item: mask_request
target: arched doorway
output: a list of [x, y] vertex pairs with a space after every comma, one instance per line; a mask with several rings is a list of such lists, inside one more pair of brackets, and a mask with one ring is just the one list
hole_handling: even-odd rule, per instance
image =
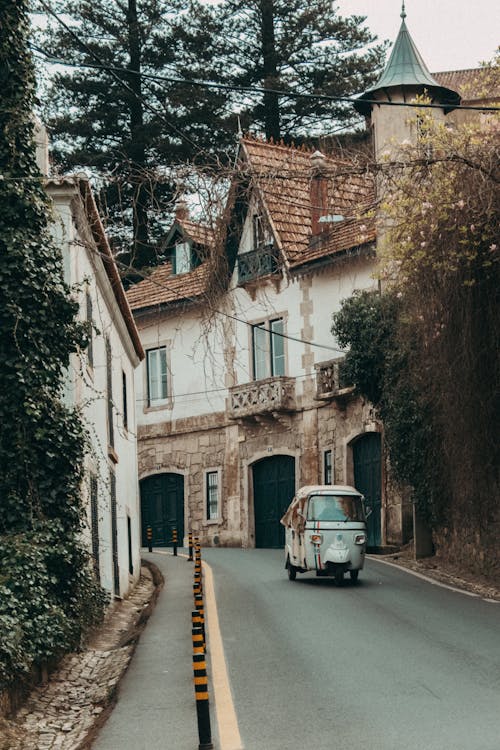
[[284, 546], [284, 527], [280, 524], [280, 520], [291, 501], [295, 492], [295, 459], [289, 456], [278, 455], [263, 459], [254, 464], [252, 468], [255, 524], [255, 547], [260, 548], [278, 548]]
[[172, 546], [172, 530], [176, 528], [179, 545], [181, 545], [184, 535], [184, 478], [181, 474], [167, 473], [152, 476], [140, 481], [141, 504], [142, 546], [148, 546], [147, 533], [147, 528], [152, 527], [152, 545], [157, 547]]
[[372, 512], [367, 521], [368, 537], [367, 541], [368, 547], [376, 547], [382, 544], [381, 531], [381, 437], [379, 433], [371, 432], [363, 435], [353, 443], [354, 485], [365, 497], [366, 506], [371, 508]]

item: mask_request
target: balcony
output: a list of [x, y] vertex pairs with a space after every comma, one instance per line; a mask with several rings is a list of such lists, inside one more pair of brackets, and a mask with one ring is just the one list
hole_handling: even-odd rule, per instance
[[241, 284], [254, 280], [262, 276], [276, 273], [279, 269], [278, 263], [273, 245], [265, 245], [255, 250], [239, 255], [237, 259], [238, 267], [238, 283]]
[[235, 386], [229, 389], [230, 404], [229, 409], [229, 416], [234, 419], [254, 418], [257, 422], [259, 417], [271, 417], [280, 420], [278, 416], [295, 410], [295, 379], [291, 377], [278, 376]]
[[348, 386], [343, 382], [342, 373], [342, 365], [344, 357], [339, 358], [315, 364], [316, 374], [316, 399], [326, 401], [336, 399], [341, 401], [346, 399], [354, 393], [355, 387], [350, 385]]

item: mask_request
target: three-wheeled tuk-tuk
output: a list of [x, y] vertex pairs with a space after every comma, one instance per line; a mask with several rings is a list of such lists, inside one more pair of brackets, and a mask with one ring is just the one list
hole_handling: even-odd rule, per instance
[[315, 570], [317, 576], [333, 576], [337, 583], [342, 583], [345, 572], [349, 572], [352, 581], [357, 582], [359, 571], [363, 568], [366, 549], [366, 519], [362, 495], [354, 487], [335, 485], [315, 485], [300, 488], [280, 522], [286, 527], [285, 542], [285, 564], [290, 580], [295, 580], [297, 574]]

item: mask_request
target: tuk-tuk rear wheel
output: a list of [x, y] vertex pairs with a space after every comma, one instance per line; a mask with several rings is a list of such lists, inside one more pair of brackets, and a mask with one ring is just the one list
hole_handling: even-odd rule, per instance
[[350, 570], [349, 572], [351, 581], [354, 583], [358, 582], [359, 570], [355, 569], [357, 570]]
[[288, 576], [289, 580], [293, 581], [296, 580], [297, 571], [295, 567], [289, 562], [287, 567], [288, 571]]

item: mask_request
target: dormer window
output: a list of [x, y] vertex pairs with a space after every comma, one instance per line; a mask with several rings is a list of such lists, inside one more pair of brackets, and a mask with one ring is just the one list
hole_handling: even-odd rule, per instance
[[178, 275], [190, 272], [193, 268], [193, 251], [191, 243], [187, 241], [180, 241], [175, 244], [172, 262], [173, 274]]
[[260, 249], [264, 247], [272, 244], [272, 238], [270, 233], [265, 224], [263, 214], [253, 214], [253, 240], [254, 250]]

